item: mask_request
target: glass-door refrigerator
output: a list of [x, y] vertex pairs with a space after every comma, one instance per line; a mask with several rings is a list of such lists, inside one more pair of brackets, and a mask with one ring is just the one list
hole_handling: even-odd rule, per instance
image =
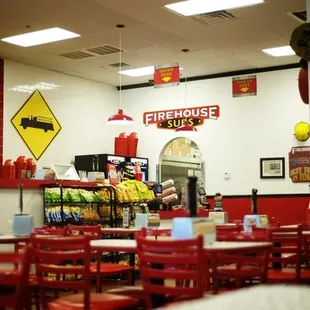
[[149, 165], [148, 158], [134, 157], [128, 157], [127, 156], [126, 161], [132, 163], [134, 167], [135, 166], [139, 167], [141, 172], [142, 172], [143, 177], [142, 182], [144, 182], [148, 181], [148, 177]]
[[124, 162], [130, 162], [134, 166], [139, 166], [140, 170], [143, 175], [143, 182], [148, 181], [148, 158], [133, 157], [129, 157], [121, 156], [110, 154], [91, 154], [87, 155], [75, 155], [75, 167], [77, 171], [96, 172], [104, 172], [106, 178], [108, 178], [108, 164], [116, 165], [115, 166], [117, 172], [119, 165]]

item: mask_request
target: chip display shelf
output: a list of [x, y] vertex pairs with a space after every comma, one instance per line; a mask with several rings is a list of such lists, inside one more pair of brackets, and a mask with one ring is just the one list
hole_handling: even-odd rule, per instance
[[56, 183], [52, 184], [42, 184], [43, 192], [44, 224], [55, 226], [65, 226], [66, 224], [83, 225], [95, 225], [99, 224], [113, 227], [117, 226], [116, 192], [114, 187], [105, 185], [101, 186], [71, 185], [63, 185]]

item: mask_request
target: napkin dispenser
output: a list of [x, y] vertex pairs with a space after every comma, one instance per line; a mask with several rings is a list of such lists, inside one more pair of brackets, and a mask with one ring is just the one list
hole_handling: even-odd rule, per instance
[[244, 221], [243, 225], [244, 227], [244, 231], [248, 232], [252, 232], [253, 225], [254, 226], [258, 227], [267, 228], [269, 225], [268, 216], [266, 215], [256, 215], [252, 214], [254, 215], [245, 215], [244, 217]]
[[226, 212], [209, 212], [209, 218], [213, 219], [216, 225], [217, 224], [227, 224], [228, 222], [228, 213]]
[[12, 228], [13, 235], [19, 237], [28, 236], [32, 233], [33, 229], [33, 218], [30, 216], [26, 214], [16, 214], [13, 219]]
[[194, 217], [188, 218], [174, 218], [172, 222], [172, 239], [188, 239], [193, 238], [199, 234], [203, 235], [204, 244], [210, 244], [216, 241], [216, 231], [215, 224], [214, 220], [210, 218]]
[[148, 227], [154, 228], [158, 228], [160, 225], [160, 217], [158, 213], [152, 213], [148, 214]]

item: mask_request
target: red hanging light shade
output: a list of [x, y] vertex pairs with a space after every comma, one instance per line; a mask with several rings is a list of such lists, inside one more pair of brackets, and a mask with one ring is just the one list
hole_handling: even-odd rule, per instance
[[133, 123], [133, 119], [125, 114], [124, 114], [122, 109], [119, 109], [117, 114], [113, 115], [112, 116], [108, 118], [107, 122], [110, 124], [131, 124]]
[[181, 126], [176, 129], [176, 132], [182, 132], [180, 131], [185, 132], [183, 131], [190, 132], [197, 132], [197, 129], [194, 127], [188, 124], [187, 119], [184, 124], [184, 125]]
[[[122, 109], [119, 109], [117, 114], [110, 116], [107, 121], [108, 124], [123, 125], [129, 125], [134, 123], [133, 118], [124, 114]], [[119, 68], [121, 72], [122, 66], [122, 45], [121, 34], [120, 32], [119, 41]], [[122, 74], [119, 73], [120, 84], [119, 89], [119, 101], [121, 107], [122, 97]], [[121, 29], [125, 27], [126, 26], [122, 24], [118, 24], [115, 26], [119, 29]]]

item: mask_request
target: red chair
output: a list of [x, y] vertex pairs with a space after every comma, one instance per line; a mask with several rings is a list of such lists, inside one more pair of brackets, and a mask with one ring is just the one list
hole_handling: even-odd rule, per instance
[[216, 231], [217, 233], [224, 232], [240, 232], [242, 230], [242, 226], [238, 225], [216, 225]]
[[[273, 247], [269, 258], [269, 262], [274, 266], [268, 271], [267, 278], [268, 283], [296, 283], [300, 282], [301, 278], [301, 262], [302, 240], [302, 225], [297, 225], [296, 227], [286, 228], [284, 227], [272, 228], [268, 230], [269, 234], [269, 241], [273, 243]], [[288, 269], [284, 269], [288, 264], [292, 264], [292, 268]]]
[[[145, 303], [144, 300], [144, 291], [142, 286], [121, 286], [107, 291], [108, 293], [115, 294], [123, 295], [132, 297], [138, 300], [139, 304], [139, 305], [143, 307]], [[135, 238], [140, 237], [138, 236], [149, 237], [156, 237], [153, 239], [158, 240], [158, 237], [166, 237], [171, 236], [171, 229], [152, 229], [154, 228], [149, 229], [145, 228], [140, 231], [136, 233], [135, 234]]]
[[[194, 299], [203, 297], [204, 289], [204, 276], [205, 259], [203, 247], [203, 238], [201, 235], [194, 239], [182, 240], [167, 240], [161, 241], [148, 239], [142, 236], [137, 237], [138, 256], [140, 261], [140, 269], [145, 297], [145, 301], [147, 309], [152, 309], [159, 306], [166, 301], [165, 297], [168, 296], [177, 299], [183, 298], [188, 299]], [[177, 284], [186, 282], [192, 282], [193, 286], [187, 286]], [[174, 280], [175, 286], [167, 285], [167, 280]], [[142, 229], [142, 234], [146, 234], [145, 229]], [[171, 268], [172, 265], [176, 268]]]
[[[91, 275], [96, 277], [96, 289], [97, 293], [103, 292], [102, 291], [101, 279], [104, 277], [125, 274], [127, 280], [127, 284], [130, 285], [132, 284], [133, 280], [134, 267], [130, 266], [121, 265], [112, 263], [102, 263], [101, 260], [102, 254], [99, 250], [96, 254], [96, 263], [92, 263], [90, 266]], [[81, 226], [67, 225], [64, 229], [65, 234], [70, 236], [75, 235], [86, 235], [93, 239], [101, 239], [101, 225], [91, 226]]]
[[269, 227], [271, 228], [275, 228], [280, 227], [280, 222], [278, 218], [272, 217], [269, 219]]
[[[107, 309], [111, 310], [118, 309], [136, 309], [137, 300], [121, 295], [90, 293], [90, 279], [91, 275], [90, 268], [91, 249], [89, 236], [60, 237], [36, 236], [34, 235], [32, 239], [33, 250], [37, 279], [39, 284], [43, 309], [56, 310], [62, 309], [65, 310], [76, 310], [80, 309], [87, 310]], [[47, 303], [46, 289], [51, 289], [63, 291], [65, 290], [82, 291], [82, 293], [69, 294], [52, 300]], [[71, 261], [71, 265], [67, 264]], [[47, 275], [53, 275], [52, 277]]]
[[268, 269], [268, 262], [269, 252], [271, 249], [271, 245], [267, 245], [263, 247], [250, 247], [226, 251], [212, 251], [209, 255], [211, 262], [212, 286], [213, 294], [217, 294], [220, 289], [220, 282], [225, 284], [221, 286], [226, 291], [232, 289], [238, 289], [247, 283], [249, 284], [256, 283], [265, 283]]
[[[31, 292], [30, 288], [32, 288], [31, 282], [33, 279], [29, 279], [30, 267], [31, 260], [32, 256], [32, 247], [28, 244], [24, 249], [24, 253], [0, 253], [0, 263], [7, 264], [9, 263], [21, 265], [20, 269], [13, 272], [0, 272], [0, 285], [1, 289], [0, 304], [0, 309], [10, 308], [14, 308], [16, 310], [31, 309]], [[5, 294], [5, 287], [9, 289], [11, 288], [14, 290], [9, 290]]]

